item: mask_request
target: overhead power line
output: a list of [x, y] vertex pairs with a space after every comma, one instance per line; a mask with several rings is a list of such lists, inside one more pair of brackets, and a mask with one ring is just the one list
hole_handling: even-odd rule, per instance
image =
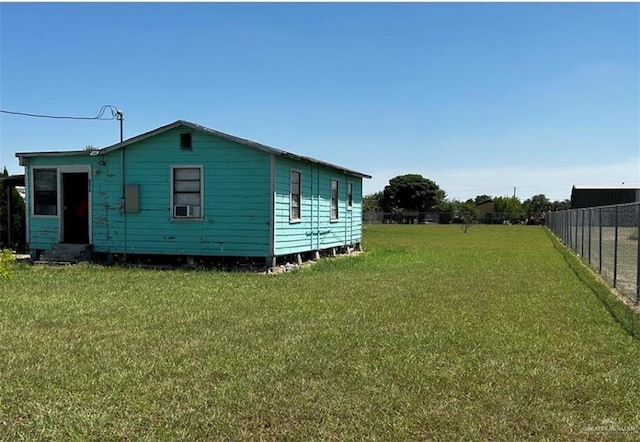
[[[103, 105], [96, 116], [92, 117], [51, 115], [22, 112], [12, 111], [0, 109], [0, 113], [30, 117], [42, 118], [59, 119], [84, 120], [113, 120], [115, 119], [122, 120], [123, 115], [121, 111], [112, 105]], [[110, 111], [112, 117], [103, 117], [107, 111]]]

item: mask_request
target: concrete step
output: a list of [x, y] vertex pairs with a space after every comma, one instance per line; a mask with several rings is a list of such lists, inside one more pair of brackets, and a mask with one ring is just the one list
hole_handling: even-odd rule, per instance
[[91, 259], [91, 245], [87, 244], [73, 244], [62, 243], [58, 244], [55, 244], [51, 249], [44, 252], [40, 257], [40, 261], [50, 263], [75, 263], [81, 261], [87, 261]]

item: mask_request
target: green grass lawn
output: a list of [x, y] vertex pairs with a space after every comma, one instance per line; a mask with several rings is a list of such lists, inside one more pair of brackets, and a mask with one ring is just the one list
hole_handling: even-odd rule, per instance
[[166, 271], [82, 265], [70, 267], [17, 266], [9, 280], [0, 280], [0, 440], [381, 440], [640, 440], [640, 341], [634, 337], [635, 317], [613, 318], [617, 303], [572, 257], [563, 252], [542, 227], [506, 226], [475, 226], [465, 235], [459, 226], [365, 226], [365, 255], [325, 260], [309, 268], [277, 276], [209, 271]]

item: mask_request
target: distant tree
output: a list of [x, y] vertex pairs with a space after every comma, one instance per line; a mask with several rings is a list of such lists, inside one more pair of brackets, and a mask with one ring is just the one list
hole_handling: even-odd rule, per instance
[[364, 213], [378, 212], [382, 211], [382, 203], [383, 193], [384, 192], [380, 191], [363, 197], [362, 205], [362, 209]]
[[539, 214], [543, 211], [548, 211], [551, 205], [551, 201], [543, 194], [539, 194], [532, 197], [524, 201], [522, 204], [524, 212], [529, 216]]
[[494, 208], [495, 212], [500, 213], [504, 216], [505, 220], [513, 221], [519, 221], [523, 216], [523, 210], [522, 205], [520, 201], [517, 197], [498, 197], [494, 199]]
[[391, 179], [383, 191], [382, 206], [383, 210], [389, 212], [397, 212], [403, 210], [412, 210], [425, 211], [431, 209], [436, 206], [445, 199], [446, 194], [435, 182], [424, 177], [418, 174], [405, 174]]
[[477, 206], [475, 200], [469, 199], [461, 204], [459, 208], [459, 215], [462, 221], [463, 225], [464, 232], [466, 233], [473, 224], [477, 222], [478, 215], [478, 211]]
[[467, 221], [471, 222], [476, 220], [478, 215], [478, 211], [475, 200], [469, 199], [460, 205], [460, 215], [466, 223]]
[[492, 197], [488, 195], [484, 194], [483, 195], [479, 195], [475, 197], [474, 201], [476, 205], [489, 200], [492, 200]]
[[566, 199], [562, 201], [553, 201], [550, 206], [550, 210], [554, 211], [563, 210], [567, 210], [571, 208], [571, 201], [568, 199]]
[[447, 223], [451, 222], [456, 223], [463, 224], [465, 232], [469, 229], [471, 225], [477, 222], [478, 212], [477, 207], [473, 199], [469, 199], [464, 202], [462, 202], [456, 199], [447, 199], [438, 204], [437, 209], [441, 211], [440, 218], [440, 223]]
[[551, 201], [543, 194], [539, 194], [532, 197], [524, 201], [522, 204], [523, 211], [526, 215], [527, 223], [532, 223], [536, 224], [540, 223], [544, 223], [544, 213], [550, 210], [551, 205]]
[[439, 203], [434, 208], [440, 212], [439, 219], [439, 224], [448, 224], [452, 222], [455, 213], [457, 213], [456, 210], [457, 205], [459, 202], [454, 199], [454, 200], [445, 199]]
[[435, 206], [435, 209], [440, 211], [441, 212], [453, 212], [456, 203], [460, 203], [457, 200], [453, 199], [452, 200], [448, 199], [444, 199]]
[[[14, 187], [8, 187], [0, 186], [0, 249], [5, 248], [16, 250], [22, 250], [25, 246], [25, 231], [24, 226], [25, 204], [23, 199]], [[0, 178], [9, 177], [6, 166], [0, 174]], [[8, 222], [9, 200], [11, 208], [10, 233]], [[7, 196], [7, 187], [9, 191]], [[8, 195], [10, 200], [6, 199]], [[11, 240], [9, 243], [9, 236]]]

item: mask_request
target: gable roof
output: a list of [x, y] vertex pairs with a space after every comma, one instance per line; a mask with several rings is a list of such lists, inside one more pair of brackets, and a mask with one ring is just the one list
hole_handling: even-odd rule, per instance
[[296, 154], [272, 147], [246, 139], [241, 138], [183, 120], [178, 120], [174, 122], [107, 147], [97, 150], [64, 151], [34, 152], [17, 153], [15, 154], [19, 159], [38, 156], [67, 156], [84, 154], [85, 155], [102, 155], [125, 147], [132, 144], [179, 127], [186, 127], [193, 130], [209, 134], [272, 154], [301, 161], [317, 164], [336, 169], [348, 174], [364, 178], [371, 178], [371, 176], [357, 171], [309, 157]]

